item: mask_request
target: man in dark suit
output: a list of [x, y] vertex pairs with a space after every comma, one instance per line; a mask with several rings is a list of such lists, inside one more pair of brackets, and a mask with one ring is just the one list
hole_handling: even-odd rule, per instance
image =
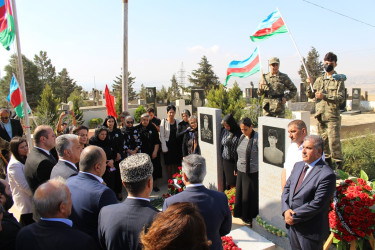
[[69, 134], [65, 134], [57, 137], [56, 142], [56, 149], [58, 154], [59, 160], [57, 164], [53, 167], [50, 178], [54, 178], [60, 176], [65, 179], [67, 179], [72, 176], [78, 174], [78, 169], [76, 165], [79, 162], [82, 149], [77, 135]]
[[141, 249], [139, 238], [140, 233], [144, 230], [148, 230], [152, 223], [155, 216], [159, 211], [150, 204], [149, 196], [153, 187], [153, 166], [150, 157], [144, 153], [138, 153], [127, 158], [120, 163], [121, 179], [128, 193], [128, 196], [123, 203], [103, 207], [99, 215], [99, 238], [102, 248], [110, 250], [122, 249], [129, 250]]
[[165, 200], [163, 207], [163, 212], [172, 204], [179, 202], [192, 202], [196, 204], [205, 222], [208, 239], [212, 241], [211, 249], [223, 249], [221, 237], [229, 233], [231, 229], [232, 222], [232, 218], [226, 195], [223, 193], [207, 189], [202, 183], [206, 174], [206, 165], [205, 160], [201, 155], [191, 154], [182, 161], [183, 180], [186, 186], [184, 191]]
[[1, 120], [0, 125], [0, 137], [4, 139], [9, 142], [10, 142], [11, 138], [18, 136], [22, 137], [24, 133], [22, 126], [19, 120], [15, 119], [11, 119], [10, 116], [11, 115], [10, 110], [6, 109], [7, 108], [4, 108], [0, 109], [0, 116]]
[[36, 146], [32, 148], [30, 153], [27, 158], [25, 165], [24, 172], [26, 180], [27, 181], [32, 192], [34, 193], [37, 187], [43, 183], [50, 179], [50, 175], [53, 167], [55, 166], [57, 162], [55, 158], [50, 154], [50, 150], [54, 148], [55, 146], [56, 135], [50, 126], [42, 125], [36, 128], [33, 135], [34, 142]]
[[94, 146], [87, 146], [82, 152], [79, 164], [81, 171], [78, 175], [70, 177], [67, 181], [67, 185], [71, 193], [73, 206], [72, 207], [72, 212], [70, 218], [74, 222], [74, 227], [90, 235], [99, 242], [98, 239], [98, 218], [101, 208], [105, 206], [118, 203], [115, 193], [103, 183], [103, 179], [101, 178], [106, 170], [106, 154], [100, 147]]
[[7, 212], [14, 204], [9, 184], [4, 180], [0, 179], [0, 204], [3, 208], [3, 217], [0, 221], [1, 225], [0, 228], [0, 249], [15, 249], [16, 243], [16, 237], [18, 233], [22, 226], [15, 218], [12, 213]]
[[292, 249], [299, 249], [310, 250], [322, 249], [325, 241], [329, 234], [329, 225], [328, 216], [330, 201], [335, 189], [336, 183], [336, 178], [334, 173], [330, 167], [321, 159], [323, 150], [323, 139], [319, 136], [315, 135], [311, 135], [304, 138], [302, 154], [303, 162], [297, 162], [292, 171], [291, 175], [285, 185], [282, 196], [282, 214], [289, 229], [289, 238]]
[[60, 177], [60, 178], [50, 180], [46, 183], [39, 186], [34, 194], [33, 201], [36, 212], [41, 216], [40, 221], [29, 225], [23, 228], [19, 233], [17, 237], [16, 249], [19, 250], [40, 250], [61, 249], [84, 250], [99, 249], [98, 245], [92, 237], [82, 232], [72, 228], [72, 221], [67, 219], [71, 212], [72, 202], [69, 190], [64, 182], [66, 181]]

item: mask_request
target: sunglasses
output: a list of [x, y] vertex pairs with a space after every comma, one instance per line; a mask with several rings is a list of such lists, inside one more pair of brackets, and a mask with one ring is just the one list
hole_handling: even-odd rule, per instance
[[128, 121], [125, 123], [129, 124], [133, 124], [135, 122], [131, 121]]
[[8, 120], [10, 118], [8, 117], [1, 117], [1, 120]]

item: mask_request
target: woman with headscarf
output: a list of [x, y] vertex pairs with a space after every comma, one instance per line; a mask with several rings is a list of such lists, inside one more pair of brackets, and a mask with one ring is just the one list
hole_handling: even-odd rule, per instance
[[94, 145], [99, 147], [103, 149], [106, 155], [107, 161], [106, 170], [102, 178], [108, 187], [111, 188], [116, 194], [116, 190], [115, 173], [116, 169], [114, 163], [116, 158], [116, 154], [113, 148], [108, 137], [108, 128], [104, 126], [100, 125], [95, 129], [95, 133], [89, 140], [89, 145]]
[[122, 158], [125, 158], [120, 154], [122, 154], [123, 146], [124, 142], [121, 131], [117, 126], [117, 122], [114, 116], [107, 116], [102, 125], [108, 128], [108, 132], [107, 136], [110, 143], [114, 151], [115, 157], [114, 161], [114, 165], [116, 169], [117, 170], [113, 171], [115, 185], [114, 190], [117, 196], [118, 200], [122, 200], [122, 184], [120, 175], [119, 164]]
[[133, 126], [134, 124], [134, 118], [131, 116], [127, 116], [125, 119], [125, 123], [126, 127], [121, 130], [122, 133], [124, 138], [124, 142], [123, 151], [125, 156], [129, 156], [141, 152], [141, 141], [139, 133], [137, 129]]
[[182, 150], [183, 157], [184, 157], [191, 154], [200, 154], [200, 150], [198, 142], [198, 124], [197, 117], [193, 115], [189, 118], [189, 122], [190, 126], [187, 130], [187, 131], [184, 135], [183, 139]]
[[167, 168], [168, 178], [171, 179], [173, 174], [178, 173], [178, 166], [181, 162], [181, 144], [178, 144], [177, 133], [177, 128], [180, 121], [177, 119], [175, 119], [176, 107], [173, 105], [167, 105], [167, 118], [162, 120], [160, 126], [160, 138], [163, 154], [164, 152], [164, 158], [165, 164]]
[[154, 183], [153, 189], [156, 193], [161, 190], [157, 187], [157, 182], [156, 180], [162, 178], [162, 170], [160, 162], [159, 152], [160, 142], [158, 131], [154, 125], [150, 123], [149, 116], [147, 113], [141, 115], [140, 124], [134, 128], [139, 132], [142, 144], [141, 149], [142, 153], [146, 153], [150, 156], [153, 166], [153, 185]]
[[229, 189], [236, 186], [236, 176], [234, 176], [235, 165], [236, 165], [235, 159], [235, 155], [237, 143], [239, 139], [242, 134], [239, 126], [235, 120], [232, 114], [229, 114], [224, 116], [221, 123], [223, 127], [221, 131], [221, 137], [220, 141], [221, 145], [221, 153], [223, 165], [225, 184], [225, 188]]

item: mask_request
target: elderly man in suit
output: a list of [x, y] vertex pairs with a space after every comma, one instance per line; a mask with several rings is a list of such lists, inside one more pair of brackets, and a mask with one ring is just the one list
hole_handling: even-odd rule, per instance
[[163, 212], [172, 204], [179, 202], [191, 202], [196, 204], [205, 222], [207, 235], [208, 239], [212, 241], [211, 249], [223, 249], [221, 237], [229, 233], [231, 229], [232, 222], [232, 218], [226, 195], [223, 193], [205, 188], [202, 183], [206, 174], [206, 164], [205, 160], [202, 156], [195, 154], [191, 154], [183, 159], [182, 164], [183, 180], [186, 186], [184, 191], [165, 200], [163, 207]]
[[54, 178], [60, 176], [65, 179], [67, 179], [73, 175], [77, 175], [79, 171], [76, 165], [79, 162], [82, 149], [77, 135], [70, 134], [62, 135], [56, 138], [56, 148], [59, 158], [59, 160], [52, 170], [50, 178]]
[[289, 238], [292, 249], [314, 250], [323, 248], [323, 244], [329, 234], [329, 225], [328, 216], [330, 201], [335, 189], [336, 183], [336, 178], [334, 173], [330, 167], [321, 159], [324, 145], [323, 139], [319, 136], [315, 135], [306, 136], [303, 143], [302, 157], [303, 161], [296, 163], [292, 171], [291, 175], [287, 181], [282, 194], [282, 214], [289, 229]]
[[33, 136], [34, 142], [36, 146], [32, 148], [30, 153], [27, 158], [25, 165], [24, 172], [26, 180], [27, 181], [32, 192], [34, 193], [38, 186], [50, 179], [50, 175], [53, 167], [56, 165], [57, 161], [49, 151], [55, 147], [56, 136], [54, 132], [50, 126], [40, 125], [35, 130]]
[[87, 233], [97, 240], [99, 245], [98, 236], [98, 218], [101, 208], [105, 206], [118, 203], [115, 193], [109, 188], [105, 184], [101, 178], [106, 170], [106, 154], [100, 147], [94, 146], [88, 146], [82, 151], [79, 165], [81, 170], [78, 175], [70, 177], [67, 181], [67, 185], [71, 193], [72, 199], [72, 212], [70, 218], [73, 222], [75, 228]]
[[99, 215], [99, 239], [101, 244], [104, 249], [112, 250], [121, 249], [126, 249], [133, 250], [140, 249], [139, 238], [140, 233], [144, 230], [148, 230], [152, 223], [155, 216], [159, 211], [150, 204], [149, 196], [153, 188], [153, 166], [150, 157], [144, 153], [138, 153], [127, 158], [120, 163], [121, 179], [128, 193], [128, 196], [123, 203], [103, 207]]
[[34, 195], [33, 200], [36, 212], [41, 216], [39, 222], [31, 224], [23, 228], [19, 233], [17, 237], [16, 249], [21, 250], [25, 249], [30, 250], [68, 249], [83, 250], [99, 249], [94, 239], [88, 235], [82, 232], [72, 228], [72, 221], [67, 219], [71, 212], [72, 202], [70, 193], [65, 183], [65, 180], [60, 177], [56, 179], [52, 179], [38, 187]]
[[11, 119], [10, 116], [11, 115], [10, 110], [6, 109], [7, 108], [4, 108], [0, 109], [0, 116], [1, 120], [0, 125], [0, 137], [10, 142], [11, 139], [16, 136], [22, 137], [24, 133], [22, 126], [19, 120], [15, 119]]

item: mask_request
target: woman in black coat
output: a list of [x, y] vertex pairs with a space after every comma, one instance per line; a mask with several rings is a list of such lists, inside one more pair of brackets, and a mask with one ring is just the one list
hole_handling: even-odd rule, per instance
[[187, 156], [191, 154], [200, 154], [200, 150], [198, 142], [198, 123], [197, 117], [193, 115], [189, 119], [189, 123], [190, 125], [186, 130], [184, 134], [182, 148], [183, 157]]
[[140, 152], [141, 148], [141, 141], [140, 136], [138, 130], [133, 126], [134, 124], [134, 118], [131, 116], [127, 116], [125, 119], [125, 123], [126, 127], [121, 130], [122, 134], [124, 138], [124, 142], [123, 151], [125, 156], [129, 156], [137, 153]]

